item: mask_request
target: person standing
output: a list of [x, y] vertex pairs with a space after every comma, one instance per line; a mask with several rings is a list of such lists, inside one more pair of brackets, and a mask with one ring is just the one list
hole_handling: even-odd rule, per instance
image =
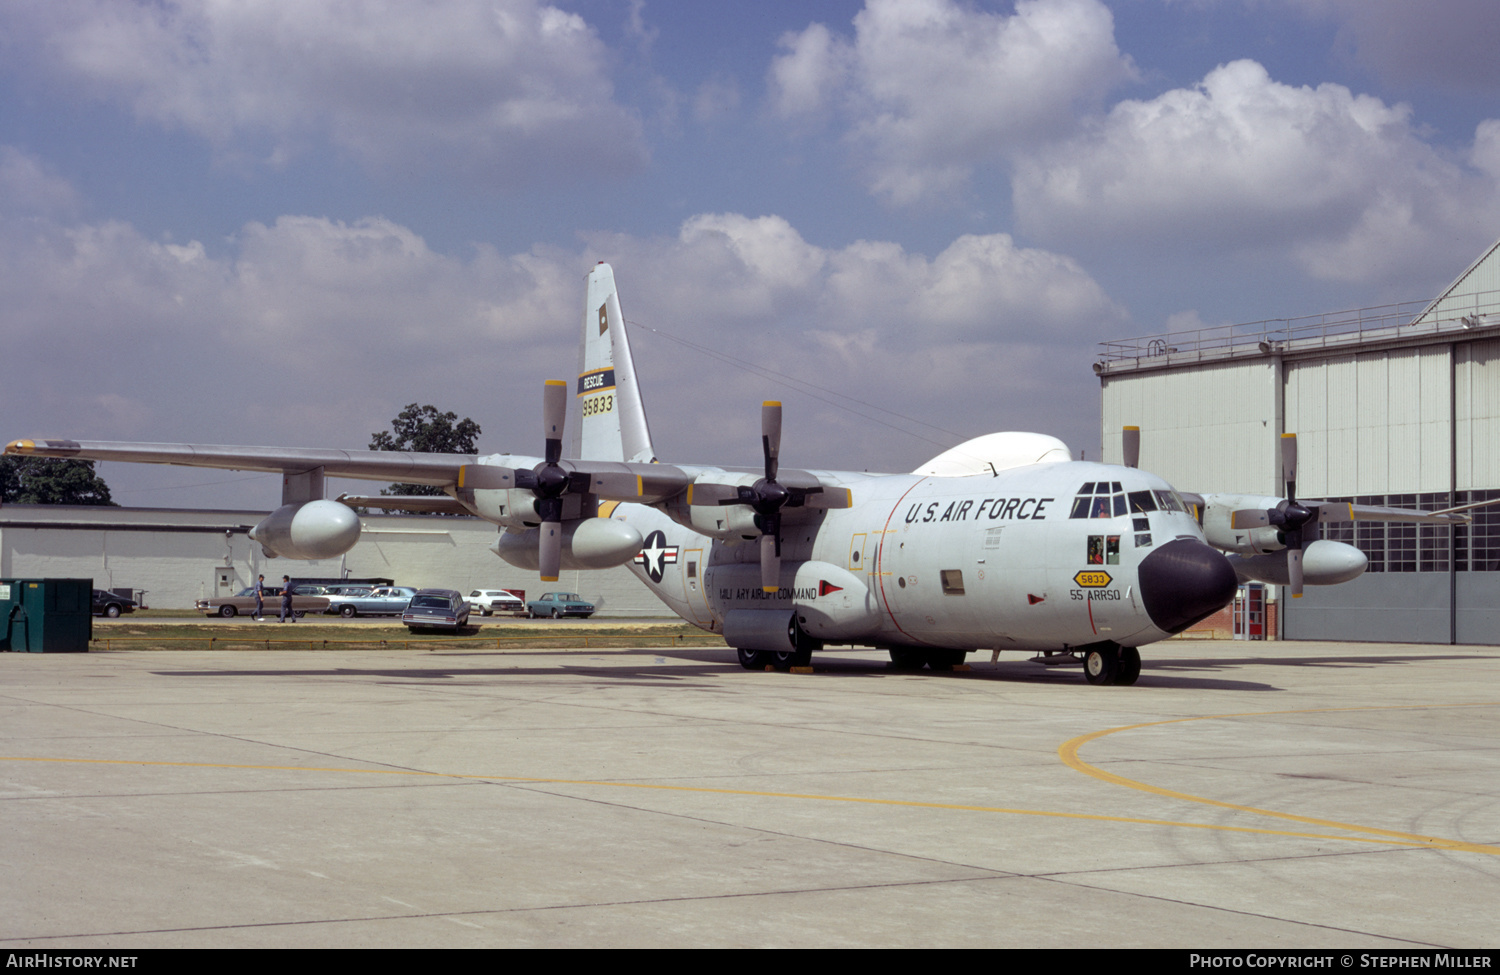
[[254, 587], [254, 594], [256, 603], [255, 608], [254, 619], [258, 621], [263, 620], [264, 574], [259, 574]]
[[292, 594], [289, 577], [284, 575], [283, 578], [281, 600], [281, 610], [278, 622], [285, 622], [289, 621], [295, 623], [295, 615], [292, 606]]

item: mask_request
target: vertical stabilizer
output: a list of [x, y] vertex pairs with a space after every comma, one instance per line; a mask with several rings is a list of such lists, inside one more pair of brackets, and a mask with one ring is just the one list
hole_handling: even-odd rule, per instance
[[610, 265], [601, 262], [588, 274], [579, 373], [575, 394], [580, 410], [576, 456], [580, 459], [642, 462], [656, 460]]

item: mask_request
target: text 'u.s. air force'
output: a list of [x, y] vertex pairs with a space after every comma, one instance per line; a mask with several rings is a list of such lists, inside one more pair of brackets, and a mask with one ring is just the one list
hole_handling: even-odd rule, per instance
[[907, 524], [935, 522], [995, 520], [1043, 520], [1047, 515], [1046, 506], [1056, 499], [1051, 497], [1043, 498], [1028, 497], [1024, 498], [987, 498], [976, 503], [973, 499], [951, 501], [944, 509], [941, 502], [931, 502], [924, 507], [921, 503], [911, 504], [904, 519]]

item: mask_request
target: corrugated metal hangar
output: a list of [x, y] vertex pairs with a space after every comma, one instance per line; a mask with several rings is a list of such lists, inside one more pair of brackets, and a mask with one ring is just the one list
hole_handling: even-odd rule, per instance
[[[542, 592], [536, 573], [512, 567], [489, 550], [496, 537], [496, 526], [475, 517], [365, 514], [359, 542], [343, 557], [313, 561], [267, 559], [247, 534], [265, 512], [30, 505], [0, 506], [0, 578], [92, 578], [96, 588], [142, 591], [150, 608], [190, 609], [198, 598], [236, 594], [262, 573], [276, 585], [284, 573], [296, 579], [383, 578], [405, 586], [450, 588], [466, 593], [478, 588], [506, 588], [535, 597]], [[578, 591], [605, 616], [665, 616], [661, 603], [625, 567], [599, 571], [566, 571], [546, 590]]]
[[[1500, 245], [1497, 241], [1435, 300], [1296, 319], [1204, 328], [1104, 343], [1095, 370], [1101, 381], [1105, 462], [1121, 463], [1121, 426], [1138, 424], [1143, 432], [1140, 465], [1187, 491], [1281, 494], [1279, 438], [1284, 431], [1298, 436], [1297, 497], [1434, 510], [1500, 497]], [[1355, 544], [1370, 558], [1365, 575], [1343, 585], [1307, 588], [1304, 598], [1280, 603], [1283, 638], [1500, 644], [1500, 507], [1476, 510], [1471, 525], [1454, 527], [1371, 522], [1324, 524], [1322, 536]]]

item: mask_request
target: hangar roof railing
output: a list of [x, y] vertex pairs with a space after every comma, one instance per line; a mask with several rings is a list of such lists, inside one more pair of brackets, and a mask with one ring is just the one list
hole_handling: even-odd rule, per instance
[[1372, 343], [1494, 328], [1500, 336], [1500, 290], [1383, 305], [1288, 319], [1275, 319], [1228, 325], [1209, 326], [1101, 342], [1094, 370], [1098, 375], [1251, 356], [1356, 347]]

